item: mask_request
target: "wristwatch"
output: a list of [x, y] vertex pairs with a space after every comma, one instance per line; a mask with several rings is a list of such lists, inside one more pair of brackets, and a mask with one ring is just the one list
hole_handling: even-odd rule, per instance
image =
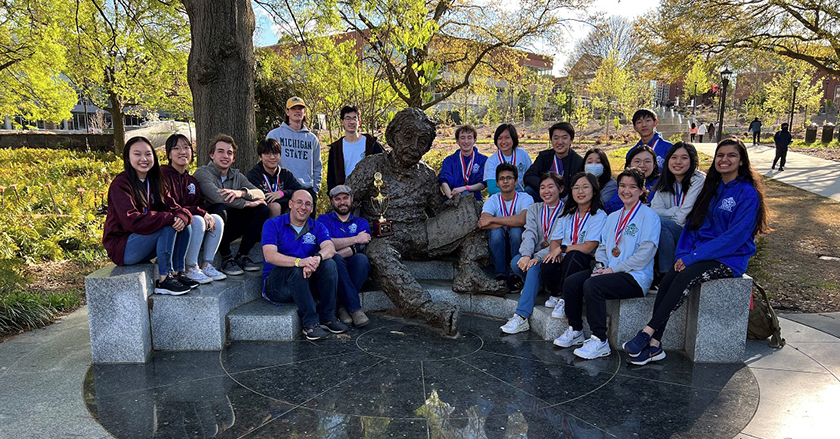
[[566, 253], [567, 250], [567, 246], [565, 245], [561, 245], [560, 248], [562, 253]]

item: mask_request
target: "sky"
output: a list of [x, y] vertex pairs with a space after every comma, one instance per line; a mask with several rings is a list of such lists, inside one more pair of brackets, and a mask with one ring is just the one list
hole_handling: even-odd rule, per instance
[[[659, 0], [594, 0], [591, 5], [595, 11], [600, 11], [608, 14], [624, 16], [628, 18], [633, 19], [653, 9], [659, 5]], [[554, 65], [554, 74], [559, 75], [560, 71], [577, 40], [586, 36], [591, 26], [581, 23], [573, 26], [566, 42], [563, 47], [555, 48], [548, 47], [535, 49], [543, 54], [555, 56]], [[257, 47], [275, 44], [278, 39], [276, 26], [260, 7], [253, 5], [256, 17], [256, 31], [254, 35], [254, 43]]]

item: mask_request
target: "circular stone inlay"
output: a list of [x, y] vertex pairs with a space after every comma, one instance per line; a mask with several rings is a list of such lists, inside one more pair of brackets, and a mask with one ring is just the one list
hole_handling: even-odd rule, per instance
[[478, 336], [470, 332], [463, 333], [455, 338], [444, 337], [437, 331], [423, 325], [400, 324], [373, 329], [357, 337], [356, 343], [359, 349], [371, 355], [391, 360], [404, 361], [430, 361], [443, 360], [462, 357], [481, 350], [484, 341]]

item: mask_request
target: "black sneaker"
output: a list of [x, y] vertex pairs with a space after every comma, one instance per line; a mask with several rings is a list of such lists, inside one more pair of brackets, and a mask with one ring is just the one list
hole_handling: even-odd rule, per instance
[[511, 275], [507, 280], [507, 284], [512, 293], [520, 293], [524, 286], [524, 281], [517, 275]]
[[195, 289], [196, 288], [200, 285], [200, 283], [192, 279], [191, 279], [182, 273], [179, 274], [175, 276], [177, 281], [191, 289]]
[[348, 326], [340, 321], [339, 319], [335, 318], [328, 322], [320, 325], [324, 328], [335, 334], [345, 333], [348, 329]]
[[319, 340], [326, 338], [329, 335], [320, 325], [316, 324], [315, 325], [304, 327], [302, 331], [303, 334], [307, 339], [312, 341]]
[[183, 284], [178, 281], [174, 276], [171, 275], [166, 277], [163, 281], [156, 281], [154, 292], [158, 294], [169, 295], [181, 295], [185, 294], [190, 291], [190, 288]]
[[222, 267], [222, 272], [229, 276], [242, 275], [244, 272], [233, 258], [228, 258], [224, 260]]
[[259, 264], [255, 262], [247, 256], [239, 255], [241, 256], [236, 257], [235, 261], [240, 268], [246, 271], [253, 272], [260, 271], [263, 267]]

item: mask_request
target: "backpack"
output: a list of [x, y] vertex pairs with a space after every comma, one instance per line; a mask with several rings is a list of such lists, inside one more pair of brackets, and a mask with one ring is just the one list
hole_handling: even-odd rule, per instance
[[770, 337], [769, 347], [780, 348], [784, 347], [786, 343], [785, 339], [781, 337], [781, 330], [777, 316], [770, 304], [765, 291], [755, 280], [753, 280], [752, 299], [752, 305], [749, 314], [747, 337], [751, 339], [764, 340]]

